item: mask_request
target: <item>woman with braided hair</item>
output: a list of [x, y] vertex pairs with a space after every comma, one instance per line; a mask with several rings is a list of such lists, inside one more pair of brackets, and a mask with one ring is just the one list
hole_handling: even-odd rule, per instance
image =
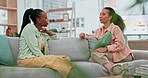
[[[50, 31], [45, 28], [48, 24], [47, 13], [40, 9], [27, 9], [24, 14], [23, 19], [23, 21], [20, 33], [20, 43], [19, 54], [17, 64], [18, 62], [18, 66], [33, 67], [45, 67], [58, 71], [62, 78], [86, 78], [83, 72], [78, 70], [77, 67], [70, 62], [70, 58], [68, 56], [60, 55], [48, 55], [48, 49], [47, 40], [54, 39], [59, 39], [55, 36], [57, 35], [51, 31]], [[33, 25], [31, 22], [32, 19]]]

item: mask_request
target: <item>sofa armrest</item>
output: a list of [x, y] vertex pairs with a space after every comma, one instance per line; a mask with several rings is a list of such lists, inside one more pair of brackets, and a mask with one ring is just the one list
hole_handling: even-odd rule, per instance
[[135, 60], [140, 59], [147, 59], [148, 61], [148, 50], [132, 50], [132, 52], [135, 58]]

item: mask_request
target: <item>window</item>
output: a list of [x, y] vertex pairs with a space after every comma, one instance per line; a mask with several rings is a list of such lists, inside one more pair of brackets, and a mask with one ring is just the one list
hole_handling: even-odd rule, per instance
[[84, 17], [80, 17], [76, 19], [76, 27], [81, 27], [81, 28], [85, 27], [84, 21]]
[[102, 8], [107, 7], [108, 7], [108, 6], [113, 8], [123, 19], [125, 23], [126, 27], [125, 32], [124, 30], [124, 34], [126, 34], [127, 35], [129, 40], [138, 39], [148, 39], [148, 7], [147, 9], [148, 4], [148, 0], [100, 0], [102, 1], [98, 0], [100, 1], [100, 6], [103, 2]]

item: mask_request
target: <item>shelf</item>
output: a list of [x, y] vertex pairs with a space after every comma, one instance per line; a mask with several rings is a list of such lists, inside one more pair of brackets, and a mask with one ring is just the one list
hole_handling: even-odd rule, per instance
[[64, 21], [63, 20], [63, 19], [59, 20], [56, 20], [53, 22], [54, 21], [50, 21], [50, 23], [59, 23], [66, 22], [70, 22], [71, 20], [71, 19]]
[[72, 8], [61, 8], [59, 9], [50, 9], [46, 12], [56, 12], [65, 11], [72, 10]]
[[8, 7], [4, 7], [0, 6], [0, 9], [7, 10], [12, 10], [16, 11], [18, 9], [16, 8]]
[[17, 24], [0, 24], [0, 26], [10, 26], [17, 27]]
[[7, 0], [0, 0], [0, 6], [2, 6], [6, 7], [7, 5]]
[[17, 22], [18, 24], [17, 19], [17, 0], [0, 0], [0, 10], [5, 11], [6, 11], [7, 15], [6, 17], [2, 16], [2, 18], [5, 18], [7, 22], [7, 23], [2, 22], [1, 21], [0, 26], [3, 26], [7, 28], [6, 30], [5, 28], [5, 32], [2, 32], [9, 36], [8, 33], [4, 33], [6, 32], [8, 28], [11, 28], [13, 34], [18, 31], [17, 27], [18, 29], [17, 25], [18, 27]]
[[[64, 33], [58, 33], [59, 36], [64, 34], [64, 37], [73, 37], [71, 36], [76, 37], [76, 17], [75, 6], [75, 2], [74, 4], [73, 2], [72, 7], [66, 8], [61, 8], [53, 9], [49, 9], [48, 8], [47, 13], [49, 13], [49, 19], [50, 17], [49, 21], [50, 21], [48, 28], [49, 26], [49, 29], [52, 29], [52, 27], [55, 27], [55, 29], [58, 28], [60, 30], [62, 30], [62, 27], [65, 27], [66, 32]], [[57, 17], [54, 16], [57, 14]], [[53, 18], [53, 19], [50, 18], [54, 17]], [[59, 13], [56, 12], [61, 12]], [[61, 18], [62, 17], [64, 18]], [[66, 35], [68, 36], [65, 36]]]

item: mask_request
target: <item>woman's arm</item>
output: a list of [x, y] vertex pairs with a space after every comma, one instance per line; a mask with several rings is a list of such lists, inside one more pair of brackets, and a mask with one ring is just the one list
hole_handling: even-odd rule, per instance
[[54, 32], [50, 31], [45, 28], [42, 28], [42, 30], [50, 36], [52, 36], [56, 35]]
[[26, 30], [28, 31], [24, 32], [23, 36], [27, 44], [26, 44], [32, 53], [33, 55], [38, 56], [42, 56], [43, 55], [41, 51], [38, 46], [38, 39], [36, 38], [39, 38], [39, 34], [38, 37], [35, 32], [36, 31], [30, 30]]
[[97, 37], [97, 34], [100, 32], [98, 28], [93, 34], [80, 33], [79, 36], [81, 39], [87, 39], [91, 36]]
[[47, 40], [55, 40], [59, 39], [55, 33], [46, 29], [47, 28], [42, 28], [43, 32], [45, 32], [45, 34], [43, 35], [46, 39]]
[[98, 48], [94, 50], [94, 52], [105, 53], [103, 52], [108, 52], [108, 48], [106, 47], [100, 47], [102, 48]]
[[124, 49], [126, 45], [125, 39], [122, 32], [119, 27], [115, 27], [115, 28], [112, 33], [114, 35], [111, 35], [115, 37], [114, 38], [111, 44], [112, 45], [108, 45], [108, 47], [107, 45], [108, 51], [116, 52], [120, 51]]

